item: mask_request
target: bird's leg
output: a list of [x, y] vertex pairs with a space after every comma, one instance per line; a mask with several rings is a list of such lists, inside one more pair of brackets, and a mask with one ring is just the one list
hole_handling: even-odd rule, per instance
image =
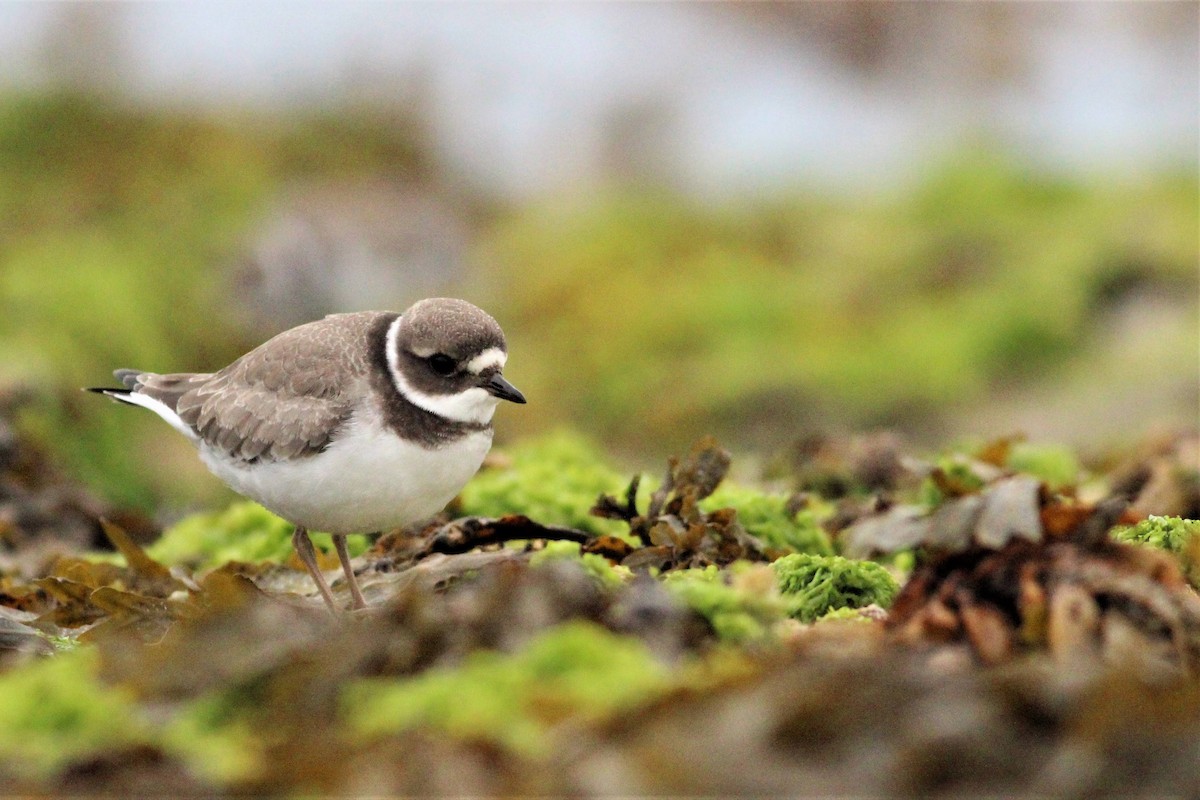
[[359, 586], [351, 565], [346, 536], [341, 534], [332, 534], [332, 538], [347, 582], [349, 586], [353, 600], [353, 609], [366, 609], [366, 603]]
[[307, 531], [304, 527], [296, 526], [292, 539], [294, 548], [316, 584], [324, 600], [332, 613], [336, 614], [337, 610], [333, 596], [329, 586], [317, 564], [315, 550]]

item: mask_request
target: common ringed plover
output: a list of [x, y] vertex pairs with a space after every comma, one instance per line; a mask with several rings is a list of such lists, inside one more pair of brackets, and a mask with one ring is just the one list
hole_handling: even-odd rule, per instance
[[331, 533], [356, 609], [366, 605], [349, 561], [346, 534], [381, 531], [425, 520], [440, 511], [478, 470], [493, 440], [492, 417], [500, 400], [525, 403], [524, 395], [501, 375], [508, 356], [500, 325], [480, 308], [460, 299], [435, 298], [419, 301], [402, 313], [380, 311], [337, 314], [284, 331], [217, 372], [159, 374], [124, 368], [113, 373], [125, 388], [92, 388], [121, 402], [149, 408], [190, 439], [206, 466], [233, 489], [296, 525], [292, 543], [331, 610], [335, 609], [333, 594], [317, 565], [309, 529]]

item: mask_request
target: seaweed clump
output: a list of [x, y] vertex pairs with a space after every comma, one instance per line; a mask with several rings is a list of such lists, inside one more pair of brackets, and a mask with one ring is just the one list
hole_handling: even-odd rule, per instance
[[593, 515], [624, 521], [629, 527], [629, 535], [642, 546], [625, 555], [621, 563], [630, 568], [666, 570], [728, 565], [738, 560], [761, 561], [770, 560], [763, 543], [745, 529], [738, 520], [737, 510], [726, 507], [704, 512], [699, 503], [714, 493], [729, 469], [731, 457], [712, 437], [705, 437], [695, 444], [686, 459], [671, 457], [663, 481], [650, 495], [645, 514], [638, 511], [637, 496], [642, 476], [635, 476], [626, 490], [623, 501], [607, 494], [600, 496], [591, 510]]
[[925, 543], [924, 557], [894, 602], [886, 625], [904, 642], [929, 644], [964, 643], [984, 663], [1006, 662], [1025, 652], [1048, 650], [1061, 663], [1092, 659], [1119, 664], [1135, 663], [1140, 673], [1193, 674], [1200, 671], [1200, 598], [1188, 584], [1177, 561], [1168, 554], [1115, 541], [1108, 533], [1124, 515], [1125, 501], [1116, 498], [1093, 506], [1043, 495], [1007, 480], [998, 482], [983, 492], [943, 506], [926, 519], [893, 519], [893, 524], [922, 534], [936, 537]]

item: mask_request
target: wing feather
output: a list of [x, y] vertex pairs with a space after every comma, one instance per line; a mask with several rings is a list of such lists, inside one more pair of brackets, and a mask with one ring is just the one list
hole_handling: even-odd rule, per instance
[[368, 346], [371, 329], [389, 315], [386, 311], [336, 315], [284, 332], [218, 372], [209, 374], [181, 374], [129, 373], [133, 391], [145, 394], [168, 405], [209, 447], [234, 459], [245, 461], [265, 460], [278, 461], [310, 456], [325, 449], [342, 430], [368, 389]]

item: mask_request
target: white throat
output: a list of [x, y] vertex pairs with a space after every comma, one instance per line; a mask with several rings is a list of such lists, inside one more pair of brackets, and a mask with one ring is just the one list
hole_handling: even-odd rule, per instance
[[404, 376], [399, 365], [398, 338], [401, 316], [389, 326], [385, 342], [385, 353], [390, 374], [396, 388], [401, 395], [418, 407], [451, 421], [478, 424], [489, 424], [500, 399], [492, 395], [482, 388], [474, 387], [455, 394], [445, 395], [432, 395], [415, 388]]

